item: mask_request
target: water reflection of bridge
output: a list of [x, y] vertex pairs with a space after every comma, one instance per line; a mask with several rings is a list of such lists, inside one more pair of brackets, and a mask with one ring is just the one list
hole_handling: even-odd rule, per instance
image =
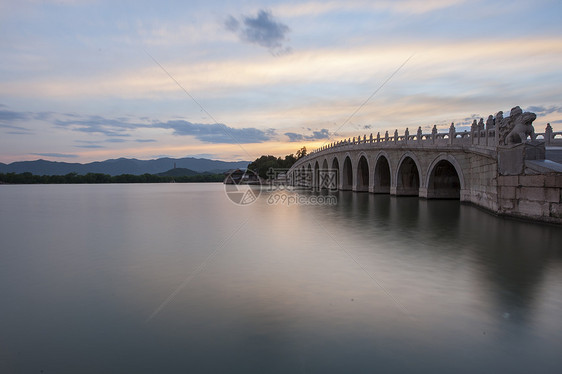
[[408, 129], [400, 136], [396, 130], [392, 136], [387, 133], [347, 139], [326, 145], [298, 160], [288, 172], [289, 183], [314, 189], [331, 189], [386, 193], [397, 196], [418, 196], [424, 198], [452, 198], [482, 206], [497, 213], [529, 217], [558, 223], [562, 222], [562, 210], [560, 198], [562, 183], [562, 165], [545, 158], [546, 147], [562, 146], [562, 132], [553, 132], [549, 124], [544, 133], [532, 134], [519, 142], [507, 144], [504, 136], [492, 126], [485, 128], [482, 119], [479, 124], [475, 122], [470, 131], [458, 132], [452, 123], [447, 133], [438, 133], [435, 126], [430, 134], [424, 134], [420, 127], [415, 134], [409, 134]]

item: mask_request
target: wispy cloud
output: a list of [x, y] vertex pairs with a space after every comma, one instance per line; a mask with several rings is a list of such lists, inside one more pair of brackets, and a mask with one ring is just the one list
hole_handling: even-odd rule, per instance
[[78, 158], [79, 156], [75, 154], [54, 153], [30, 153], [33, 155], [46, 157], [61, 158]]
[[230, 127], [224, 124], [217, 123], [213, 124], [203, 124], [193, 123], [183, 120], [174, 120], [165, 122], [155, 123], [150, 126], [154, 128], [171, 129], [175, 135], [193, 136], [199, 140], [210, 143], [225, 143], [229, 144], [260, 143], [273, 139], [276, 134], [275, 129], [242, 128], [236, 128]]
[[381, 1], [361, 0], [341, 1], [334, 0], [330, 1], [304, 1], [297, 4], [292, 3], [288, 4], [281, 4], [274, 9], [279, 13], [284, 16], [290, 17], [317, 16], [328, 13], [343, 12], [365, 12], [369, 11], [382, 12], [388, 12], [404, 14], [413, 14], [420, 15], [440, 10], [462, 4], [466, 0], [429, 0], [425, 1], [411, 0], [385, 0]]
[[[546, 36], [503, 39], [469, 39], [450, 41], [406, 41], [377, 45], [377, 49], [370, 45], [336, 46], [332, 48], [297, 50], [286, 58], [278, 59], [260, 57], [190, 62], [190, 63], [171, 62], [165, 66], [190, 92], [200, 98], [230, 98], [234, 91], [238, 97], [255, 94], [256, 90], [265, 87], [273, 87], [307, 95], [315, 84], [325, 85], [326, 92], [336, 84], [356, 92], [359, 85], [369, 81], [380, 82], [377, 78], [395, 69], [412, 51], [416, 51], [415, 57], [400, 74], [408, 85], [404, 90], [408, 95], [419, 86], [425, 91], [434, 93], [457, 89], [464, 92], [478, 84], [487, 92], [497, 91], [510, 92], [522, 86], [528, 95], [528, 84], [546, 86], [534, 91], [540, 94], [551, 88], [559, 75], [557, 62], [562, 57], [562, 45], [557, 38]], [[109, 92], [124, 99], [160, 99], [177, 98], [178, 88], [152, 66], [110, 70], [105, 75], [87, 76], [76, 79], [22, 79], [0, 85], [0, 95], [67, 98], [72, 97], [102, 97]], [[545, 81], [539, 78], [549, 74], [556, 78]], [[349, 97], [344, 92], [340, 95], [344, 100]]]
[[[38, 120], [46, 120], [51, 117], [52, 113], [50, 112], [40, 112], [32, 113], [34, 112], [14, 111], [6, 109], [0, 109], [0, 121], [12, 122], [17, 121], [28, 121], [33, 119]], [[0, 105], [0, 108], [5, 107], [7, 105]]]
[[0, 123], [0, 129], [5, 129], [8, 131], [3, 131], [7, 134], [18, 135], [31, 135], [33, 134], [32, 130], [29, 129], [25, 127], [12, 125], [4, 124]]
[[298, 133], [292, 132], [288, 132], [284, 133], [289, 139], [290, 142], [305, 141], [309, 141], [325, 139], [329, 139], [330, 135], [328, 129], [322, 129], [319, 131], [313, 131], [312, 135], [306, 135]]
[[228, 17], [224, 24], [226, 29], [236, 34], [242, 41], [268, 48], [273, 54], [278, 54], [290, 52], [290, 47], [285, 45], [288, 41], [287, 34], [291, 31], [288, 26], [276, 20], [270, 11], [266, 10], [259, 10], [257, 16], [243, 16], [239, 19], [232, 16]]
[[7, 110], [0, 110], [0, 121], [9, 121], [24, 120], [29, 118], [29, 114], [24, 112], [18, 112]]
[[61, 127], [69, 128], [75, 131], [90, 133], [95, 133], [102, 134], [109, 137], [126, 137], [130, 136], [127, 131], [137, 128], [140, 124], [129, 123], [120, 119], [110, 119], [99, 116], [91, 116], [86, 118], [66, 119], [55, 119], [54, 124]]
[[[109, 118], [98, 116], [86, 116], [51, 113], [42, 119], [58, 127], [84, 133], [105, 135], [107, 139], [92, 141], [78, 140], [76, 147], [85, 148], [102, 148], [99, 142], [110, 143], [123, 143], [138, 130], [156, 129], [171, 130], [173, 135], [180, 136], [191, 136], [205, 143], [230, 144], [261, 143], [274, 139], [277, 135], [275, 130], [270, 128], [261, 129], [254, 127], [236, 128], [220, 123], [208, 124], [191, 122], [186, 120], [152, 121], [143, 122], [129, 119], [125, 117]], [[6, 117], [18, 119], [27, 116], [35, 117], [35, 113], [25, 113], [4, 111], [9, 113]], [[23, 133], [29, 130], [23, 127], [14, 125], [0, 124], [0, 128], [3, 128]], [[134, 139], [138, 143], [149, 143], [156, 142], [156, 139]]]
[[562, 106], [551, 106], [547, 107], [541, 106], [528, 106], [527, 111], [533, 112], [537, 114], [539, 116], [544, 116], [548, 114], [555, 113], [562, 113]]
[[81, 144], [73, 146], [77, 148], [90, 149], [100, 149], [105, 148], [107, 147], [97, 144]]

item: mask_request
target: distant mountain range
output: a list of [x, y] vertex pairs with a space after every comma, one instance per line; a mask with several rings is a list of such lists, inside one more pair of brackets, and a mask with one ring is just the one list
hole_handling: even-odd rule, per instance
[[61, 162], [42, 160], [14, 162], [9, 164], [0, 163], [0, 173], [20, 173], [29, 172], [35, 175], [65, 175], [72, 172], [82, 175], [89, 173], [99, 173], [112, 175], [131, 174], [135, 175], [164, 173], [175, 167], [180, 168], [189, 169], [198, 173], [221, 173], [232, 169], [241, 168], [246, 168], [250, 161], [239, 161], [231, 162], [188, 157], [179, 159], [167, 158], [162, 158], [150, 160], [143, 160], [122, 158], [84, 164]]

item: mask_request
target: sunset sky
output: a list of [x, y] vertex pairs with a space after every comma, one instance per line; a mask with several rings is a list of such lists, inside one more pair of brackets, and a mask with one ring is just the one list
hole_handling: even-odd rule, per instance
[[324, 1], [115, 1], [73, 0], [45, 1], [7, 0], [0, 3], [0, 162], [42, 159], [71, 162], [88, 162], [122, 157], [144, 159], [193, 156], [224, 160], [252, 160], [265, 153], [280, 156], [346, 137], [409, 128], [412, 134], [420, 125], [427, 133], [434, 124], [444, 131], [452, 121], [461, 129], [476, 119], [517, 106], [536, 113], [535, 130], [542, 133], [547, 122], [562, 132], [562, 1], [411, 0], [367, 1], [344, 0]]

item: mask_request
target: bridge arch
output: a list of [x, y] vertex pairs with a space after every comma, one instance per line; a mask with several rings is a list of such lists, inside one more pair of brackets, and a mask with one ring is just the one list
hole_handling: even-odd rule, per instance
[[340, 165], [339, 161], [337, 157], [334, 157], [332, 160], [331, 165], [331, 169], [335, 174], [335, 189], [339, 189], [341, 188], [340, 183], [341, 179], [340, 170]]
[[322, 165], [319, 174], [319, 181], [318, 188], [320, 189], [324, 189], [328, 188], [326, 181], [328, 176], [329, 170], [328, 162], [327, 158], [323, 158]]
[[441, 154], [433, 160], [428, 169], [425, 187], [427, 192], [426, 193], [428, 199], [460, 199], [461, 194], [461, 190], [465, 189], [465, 184], [462, 169], [453, 155]]
[[359, 153], [359, 158], [357, 162], [356, 173], [356, 178], [355, 191], [369, 191], [369, 165], [367, 155], [363, 152]]
[[299, 182], [300, 171], [301, 169], [302, 168], [298, 167], [294, 169], [296, 170], [292, 170], [292, 174], [291, 172], [289, 173], [291, 180], [290, 178], [291, 183], [295, 186], [298, 186]]
[[420, 166], [416, 156], [411, 152], [406, 152], [401, 158], [398, 164], [395, 180], [396, 192], [396, 196], [419, 196], [420, 185], [422, 185], [421, 180]]
[[312, 178], [312, 187], [316, 190], [319, 186], [320, 181], [319, 183], [320, 178], [319, 173], [320, 175], [320, 168], [318, 160], [315, 161], [314, 168]]
[[341, 177], [341, 189], [344, 190], [351, 190], [353, 187], [353, 168], [350, 155], [346, 155], [344, 160]]
[[391, 177], [392, 173], [390, 165], [390, 158], [386, 152], [382, 151], [377, 156], [375, 160], [374, 176], [373, 191], [375, 193], [390, 193], [391, 183]]
[[293, 173], [290, 173], [290, 181], [291, 181], [293, 185], [298, 186], [299, 180], [300, 168], [296, 168], [296, 169], [291, 172]]
[[313, 179], [312, 181], [313, 171], [312, 164], [310, 163], [309, 162], [307, 167], [306, 174], [306, 182], [305, 186], [308, 188], [312, 188]]

